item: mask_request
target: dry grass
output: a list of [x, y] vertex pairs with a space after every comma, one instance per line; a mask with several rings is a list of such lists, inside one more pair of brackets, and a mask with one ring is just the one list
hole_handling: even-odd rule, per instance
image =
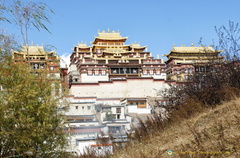
[[[240, 98], [238, 98], [229, 102], [226, 102], [219, 106], [213, 109], [202, 110], [202, 112], [194, 114], [192, 117], [183, 119], [179, 118], [179, 121], [173, 121], [169, 122], [170, 125], [165, 127], [164, 130], [156, 130], [150, 133], [143, 138], [139, 141], [136, 140], [129, 144], [127, 148], [123, 150], [116, 151], [112, 157], [115, 158], [162, 158], [169, 157], [173, 158], [177, 157], [190, 158], [221, 157], [228, 157], [234, 158], [240, 157]], [[167, 153], [168, 149], [173, 151], [173, 155], [169, 156]]]

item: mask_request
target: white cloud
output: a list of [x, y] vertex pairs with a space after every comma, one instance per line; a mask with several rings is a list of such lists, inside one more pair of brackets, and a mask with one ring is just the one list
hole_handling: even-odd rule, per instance
[[63, 54], [63, 55], [59, 57], [61, 58], [60, 63], [60, 67], [63, 68], [68, 68], [70, 63], [70, 58], [71, 54], [65, 54], [67, 53]]

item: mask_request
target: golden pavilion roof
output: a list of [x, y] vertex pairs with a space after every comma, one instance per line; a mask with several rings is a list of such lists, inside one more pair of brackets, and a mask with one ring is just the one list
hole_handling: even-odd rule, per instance
[[37, 46], [32, 45], [30, 46], [22, 46], [22, 50], [18, 52], [14, 51], [14, 53], [19, 54], [26, 54], [28, 53], [30, 55], [44, 55], [48, 54], [53, 53], [57, 54], [56, 53], [55, 51], [49, 52], [47, 52], [45, 51], [43, 46], [35, 45]]
[[173, 47], [173, 49], [169, 51], [171, 52], [186, 53], [205, 53], [222, 52], [220, 51], [215, 50], [211, 47], [213, 46], [206, 47], [202, 46], [198, 47], [190, 46], [192, 47], [187, 47], [181, 46], [183, 47]]
[[107, 32], [103, 30], [102, 32], [98, 31], [98, 36], [96, 37], [95, 35], [95, 39], [99, 39], [110, 40], [119, 40], [124, 39], [125, 40], [129, 37], [123, 37], [121, 36], [119, 31], [117, 32], [113, 30], [112, 33], [109, 29]]
[[202, 53], [219, 53], [223, 51], [224, 50], [217, 50], [213, 49], [213, 47], [212, 46], [206, 47], [204, 46], [196, 47], [193, 45], [190, 47], [186, 47], [182, 45], [181, 47], [175, 47], [175, 46], [171, 49], [169, 54], [163, 56], [168, 56], [172, 53], [174, 52], [175, 53], [180, 53], [178, 54], [185, 53], [199, 53], [197, 54]]
[[137, 43], [135, 43], [131, 44], [131, 46], [132, 48], [141, 49], [148, 47], [146, 46], [141, 46], [141, 45]]
[[92, 46], [87, 46], [87, 44], [85, 43], [78, 43], [78, 45], [74, 47], [83, 48], [90, 48]]

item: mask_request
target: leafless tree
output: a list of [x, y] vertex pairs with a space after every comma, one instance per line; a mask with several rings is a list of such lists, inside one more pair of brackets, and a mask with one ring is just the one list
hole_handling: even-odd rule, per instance
[[233, 61], [234, 60], [239, 60], [240, 44], [240, 28], [238, 23], [235, 23], [231, 21], [229, 21], [228, 26], [223, 25], [219, 27], [219, 28], [215, 26], [215, 30], [217, 34], [219, 43], [217, 47], [218, 47], [218, 49], [224, 50], [223, 53], [223, 55], [225, 55], [227, 60]]

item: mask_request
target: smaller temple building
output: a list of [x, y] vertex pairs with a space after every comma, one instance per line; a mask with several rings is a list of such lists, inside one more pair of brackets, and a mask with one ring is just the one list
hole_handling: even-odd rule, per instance
[[165, 61], [166, 65], [166, 68], [167, 80], [172, 80], [180, 82], [186, 82], [191, 81], [193, 77], [193, 73], [204, 72], [208, 71], [208, 64], [222, 61], [224, 57], [223, 56], [219, 56], [219, 53], [223, 51], [215, 50], [214, 50], [212, 46], [207, 47], [203, 46], [196, 47], [192, 44], [190, 47], [186, 47], [183, 45], [180, 47], [175, 47], [175, 46], [171, 49], [169, 54], [165, 55], [168, 59]]
[[12, 53], [12, 57], [15, 62], [22, 62], [29, 63], [31, 66], [33, 71], [38, 72], [39, 72], [42, 70], [46, 70], [49, 72], [47, 73], [55, 74], [60, 77], [60, 65], [59, 63], [60, 59], [58, 55], [57, 55], [55, 51], [51, 51], [49, 52], [45, 51], [43, 46], [36, 45], [32, 45], [30, 46], [22, 46], [22, 50], [18, 51], [13, 51]]

